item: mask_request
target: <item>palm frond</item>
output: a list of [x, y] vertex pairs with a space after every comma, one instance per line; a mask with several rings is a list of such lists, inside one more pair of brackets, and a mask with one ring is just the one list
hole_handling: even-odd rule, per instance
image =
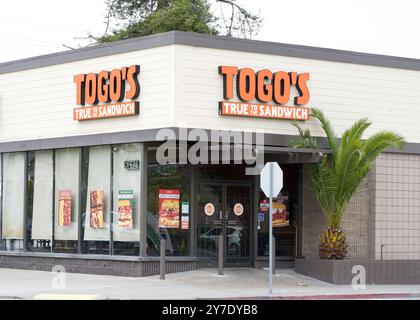
[[324, 114], [320, 109], [314, 108], [312, 109], [311, 110], [311, 116], [315, 117], [316, 118], [320, 121], [322, 129], [323, 129], [326, 135], [328, 143], [333, 155], [335, 154], [338, 144], [338, 140], [330, 122], [330, 121], [325, 118]]
[[390, 131], [382, 131], [373, 135], [363, 143], [363, 157], [360, 162], [360, 167], [365, 166], [371, 167], [370, 165], [382, 152], [391, 147], [402, 150], [406, 143], [402, 136]]
[[312, 183], [314, 187], [315, 195], [318, 200], [320, 204], [324, 214], [328, 222], [332, 219], [335, 211], [335, 201], [334, 197], [336, 185], [335, 177], [328, 163], [328, 159], [327, 155], [324, 155], [317, 164], [312, 167], [311, 177]]
[[[322, 128], [326, 134], [329, 146], [333, 154], [323, 156], [318, 163], [314, 165], [311, 174], [311, 178], [314, 189], [315, 195], [319, 202], [326, 218], [329, 227], [338, 227], [341, 223], [342, 216], [348, 203], [362, 181], [366, 176], [375, 160], [382, 152], [391, 147], [401, 149], [405, 146], [405, 141], [403, 137], [391, 131], [384, 131], [376, 133], [366, 140], [362, 140], [363, 135], [366, 130], [371, 124], [367, 118], [363, 118], [357, 121], [348, 129], [343, 132], [340, 141], [336, 136], [329, 120], [326, 119], [322, 111], [318, 109], [312, 109], [311, 115], [320, 121]], [[291, 142], [293, 146], [302, 148], [313, 147], [318, 147], [317, 142], [308, 129], [304, 129], [295, 121], [291, 124], [298, 129], [299, 136], [297, 140]]]
[[362, 118], [354, 123], [351, 128], [347, 129], [342, 135], [342, 136], [341, 142], [343, 143], [343, 141], [347, 142], [349, 138], [350, 139], [361, 139], [363, 134], [367, 128], [371, 125], [367, 118]]
[[296, 121], [292, 121], [291, 124], [296, 128], [297, 128], [299, 135], [297, 139], [291, 140], [288, 145], [294, 148], [311, 148], [315, 149], [318, 148], [318, 144], [316, 140], [311, 134], [310, 130], [308, 129], [302, 129], [298, 122]]

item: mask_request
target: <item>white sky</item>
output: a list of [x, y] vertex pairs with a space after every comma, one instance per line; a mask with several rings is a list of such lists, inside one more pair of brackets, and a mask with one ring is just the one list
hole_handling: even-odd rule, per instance
[[[264, 23], [260, 32], [254, 39], [355, 51], [415, 58], [420, 59], [420, 43], [418, 34], [420, 29], [420, 0], [250, 0], [237, 0], [248, 8], [259, 11], [264, 18]], [[105, 0], [28, 0], [10, 1], [2, 0], [0, 6], [0, 62], [4, 62], [44, 54], [67, 50], [63, 44], [73, 47], [88, 44], [83, 38], [90, 32], [100, 35], [104, 30]]]

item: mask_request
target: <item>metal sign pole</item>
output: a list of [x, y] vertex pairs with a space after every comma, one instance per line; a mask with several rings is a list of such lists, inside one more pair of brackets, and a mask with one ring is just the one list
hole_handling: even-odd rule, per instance
[[269, 187], [270, 192], [269, 203], [269, 294], [272, 295], [272, 280], [273, 282], [272, 275], [272, 270], [273, 266], [272, 255], [273, 254], [272, 249], [273, 242], [272, 239], [273, 235], [272, 228], [272, 219], [273, 211], [272, 213], [273, 204], [272, 206], [273, 198], [272, 200], [273, 190], [273, 166], [271, 162], [269, 171], [270, 173], [270, 180]]
[[269, 294], [272, 295], [273, 270], [275, 266], [274, 261], [275, 253], [273, 253], [274, 249], [273, 238], [273, 197], [277, 196], [281, 190], [283, 186], [283, 172], [277, 162], [267, 162], [261, 172], [260, 186], [263, 191], [265, 196], [269, 198]]

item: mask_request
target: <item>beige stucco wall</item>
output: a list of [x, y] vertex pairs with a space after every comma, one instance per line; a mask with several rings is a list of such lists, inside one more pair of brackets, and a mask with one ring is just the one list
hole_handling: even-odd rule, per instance
[[[169, 45], [161, 47], [129, 52], [67, 63], [22, 71], [0, 74], [0, 142], [73, 136], [91, 134], [129, 131], [172, 126], [174, 122], [174, 47]], [[72, 79], [74, 75], [93, 72], [97, 73], [104, 69], [109, 71], [134, 64], [140, 65], [139, 83], [141, 88], [138, 100], [140, 104], [140, 112], [138, 116], [84, 121], [73, 121], [73, 108], [81, 106], [76, 105], [76, 86]]]
[[[219, 116], [217, 103], [223, 99], [223, 80], [217, 69], [221, 65], [232, 65], [240, 68], [249, 67], [256, 71], [264, 69], [301, 73], [310, 72], [308, 84], [311, 96], [307, 108], [321, 108], [331, 120], [339, 134], [362, 116], [367, 116], [374, 124], [366, 131], [367, 135], [378, 130], [392, 128], [400, 133], [410, 142], [420, 143], [420, 133], [418, 129], [418, 117], [414, 117], [420, 105], [420, 79], [418, 71], [301, 58], [181, 45], [177, 44], [117, 54], [28, 70], [0, 74], [0, 142], [37, 139], [177, 126], [195, 128], [243, 130], [263, 130], [268, 133], [295, 135], [297, 130], [287, 120], [263, 119], [228, 116]], [[76, 92], [72, 77], [77, 74], [110, 70], [139, 63], [141, 70], [139, 78], [141, 87], [140, 100], [140, 115], [136, 117], [79, 122], [72, 119]], [[317, 121], [311, 118], [307, 124], [315, 135], [323, 135]], [[292, 87], [289, 105], [293, 104], [293, 97], [298, 95], [296, 88]], [[232, 101], [238, 101], [236, 96]]]
[[[287, 120], [261, 119], [218, 115], [218, 101], [223, 100], [223, 85], [222, 76], [218, 74], [218, 66], [223, 65], [236, 66], [240, 68], [249, 67], [256, 71], [264, 69], [275, 71], [298, 72], [310, 72], [310, 79], [307, 84], [311, 95], [307, 108], [321, 108], [331, 121], [339, 135], [361, 117], [367, 117], [374, 123], [366, 132], [366, 137], [377, 131], [391, 128], [401, 134], [410, 142], [420, 142], [420, 132], [418, 128], [418, 117], [414, 116], [420, 106], [420, 72], [418, 71], [317, 60], [217, 49], [175, 45], [175, 81], [176, 85], [175, 96], [175, 126], [203, 128], [249, 130], [264, 129], [267, 133], [288, 134], [296, 135], [296, 131]], [[324, 135], [316, 120], [311, 119], [305, 122], [315, 135]], [[292, 87], [291, 97], [297, 94], [296, 88]], [[239, 101], [236, 97], [230, 101]], [[288, 105], [293, 103], [292, 98]]]

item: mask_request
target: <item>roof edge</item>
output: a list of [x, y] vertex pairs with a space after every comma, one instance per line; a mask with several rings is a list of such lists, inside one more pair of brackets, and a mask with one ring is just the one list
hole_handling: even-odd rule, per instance
[[317, 47], [287, 44], [257, 40], [252, 40], [187, 32], [177, 31], [168, 32], [141, 37], [88, 47], [33, 57], [4, 63], [0, 63], [0, 74], [8, 73], [38, 68], [65, 63], [117, 54], [175, 44], [217, 49], [237, 51], [284, 56], [317, 60], [375, 66], [420, 71], [420, 59], [416, 59], [349, 51]]
[[8, 62], [0, 63], [0, 74], [15, 72], [72, 62], [117, 54], [146, 49], [170, 45], [175, 43], [175, 31], [157, 34], [148, 36], [129, 39], [77, 49], [48, 54]]

